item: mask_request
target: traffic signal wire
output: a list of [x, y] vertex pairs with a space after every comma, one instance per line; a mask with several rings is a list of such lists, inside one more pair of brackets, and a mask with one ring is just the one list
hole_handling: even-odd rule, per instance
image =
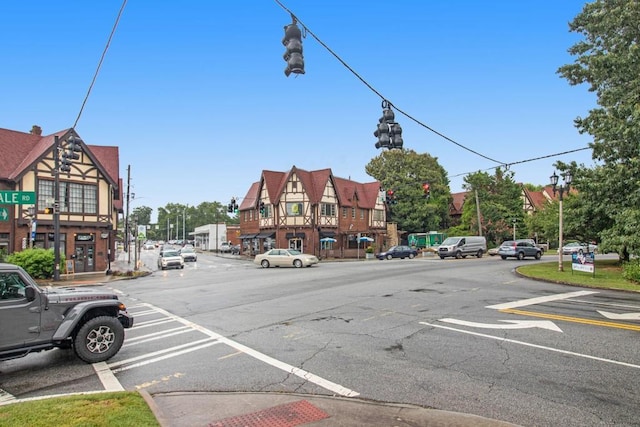
[[91, 82], [87, 92], [81, 106], [80, 110], [74, 123], [72, 128], [75, 129], [79, 121], [89, 97], [98, 75], [110, 44], [115, 32], [127, 2], [127, 0], [123, 0], [122, 4], [104, 49]]
[[[302, 26], [306, 33], [310, 34], [314, 39], [332, 55], [359, 80], [367, 87], [384, 101], [385, 101], [398, 112], [420, 126], [463, 149], [487, 160], [497, 163], [498, 165], [485, 170], [489, 170], [504, 166], [507, 170], [510, 166], [514, 165], [557, 156], [574, 152], [590, 149], [590, 147], [585, 147], [560, 153], [557, 153], [535, 158], [517, 161], [508, 163], [497, 160], [484, 155], [472, 149], [461, 144], [427, 125], [396, 106], [385, 97], [370, 84], [338, 55], [315, 35], [296, 15], [278, 0], [274, 0], [278, 5], [286, 11]], [[453, 176], [467, 175], [469, 173], [465, 173]]]

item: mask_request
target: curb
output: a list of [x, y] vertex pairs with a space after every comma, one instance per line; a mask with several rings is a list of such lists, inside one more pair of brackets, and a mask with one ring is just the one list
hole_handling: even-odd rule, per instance
[[138, 390], [138, 392], [143, 398], [147, 404], [160, 425], [162, 427], [170, 427], [166, 417], [161, 409], [153, 399], [153, 398], [147, 391], [143, 390]]

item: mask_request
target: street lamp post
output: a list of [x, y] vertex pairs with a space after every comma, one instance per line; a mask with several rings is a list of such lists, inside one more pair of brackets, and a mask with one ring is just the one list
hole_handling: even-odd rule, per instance
[[558, 187], [559, 176], [554, 172], [550, 179], [554, 195], [558, 192], [559, 198], [559, 235], [558, 258], [558, 271], [564, 271], [563, 264], [563, 195], [566, 190], [567, 194], [569, 191], [572, 178], [570, 171], [568, 171], [562, 174], [565, 183]]
[[36, 231], [35, 227], [36, 223], [35, 214], [36, 216], [36, 210], [34, 206], [30, 206], [27, 210], [27, 216], [29, 219], [29, 244], [28, 246], [30, 249], [33, 248], [35, 236], [35, 231]]

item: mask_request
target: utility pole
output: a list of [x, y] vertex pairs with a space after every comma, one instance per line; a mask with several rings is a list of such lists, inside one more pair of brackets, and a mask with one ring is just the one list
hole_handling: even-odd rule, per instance
[[130, 244], [129, 233], [129, 217], [130, 195], [130, 167], [132, 166], [128, 165], [127, 170], [127, 204], [125, 220], [124, 245], [125, 250], [127, 253], [127, 261], [129, 265], [131, 262], [130, 252], [129, 248]]
[[477, 214], [478, 222], [478, 230], [479, 236], [482, 236], [482, 232], [481, 215], [479, 203], [479, 199], [477, 189], [475, 189], [475, 197]]
[[59, 136], [54, 136], [54, 190], [53, 222], [54, 230], [54, 281], [60, 280], [60, 202], [59, 198], [60, 178], [59, 176], [60, 172], [59, 146]]

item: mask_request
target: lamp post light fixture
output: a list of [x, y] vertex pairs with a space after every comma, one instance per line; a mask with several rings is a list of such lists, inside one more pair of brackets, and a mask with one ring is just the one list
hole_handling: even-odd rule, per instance
[[558, 258], [558, 271], [564, 271], [563, 266], [563, 196], [565, 192], [569, 192], [571, 181], [572, 183], [572, 176], [569, 170], [562, 174], [564, 182], [562, 185], [558, 186], [559, 176], [554, 172], [550, 178], [554, 196], [557, 192], [559, 196], [559, 235]]

